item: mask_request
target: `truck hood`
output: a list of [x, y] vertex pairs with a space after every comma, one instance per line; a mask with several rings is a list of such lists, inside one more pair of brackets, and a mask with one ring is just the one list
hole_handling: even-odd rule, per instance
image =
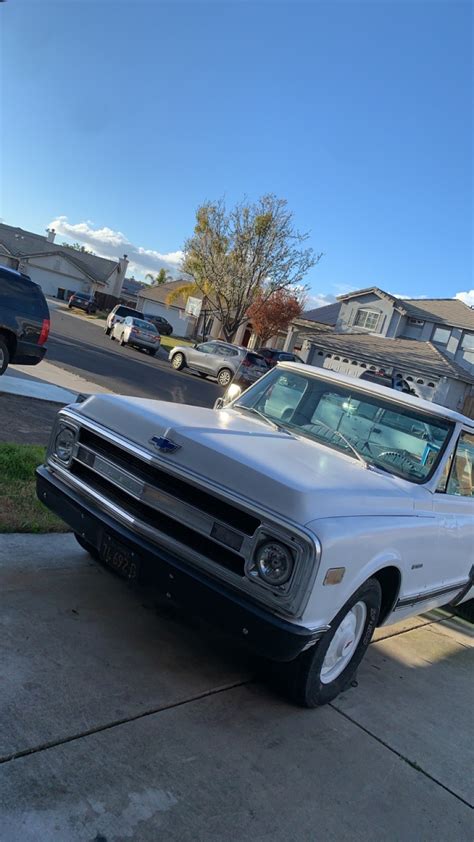
[[[139, 398], [107, 395], [89, 397], [84, 403], [70, 407], [74, 413], [96, 422], [143, 447], [166, 463], [181, 467], [184, 471], [240, 496], [272, 512], [301, 524], [324, 517], [359, 516], [370, 514], [405, 515], [414, 510], [413, 485], [399, 478], [368, 469], [354, 458], [302, 437], [294, 437], [274, 429], [263, 421], [231, 409], [218, 411], [198, 407]], [[174, 453], [161, 454], [150, 440], [164, 435], [180, 447]]]

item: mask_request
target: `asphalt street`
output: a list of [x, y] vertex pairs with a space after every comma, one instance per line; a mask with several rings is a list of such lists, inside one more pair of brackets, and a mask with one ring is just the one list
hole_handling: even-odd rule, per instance
[[153, 358], [133, 348], [123, 348], [105, 336], [102, 323], [75, 317], [59, 307], [51, 307], [51, 332], [48, 341], [47, 361], [118, 393], [135, 396], [211, 407], [223, 390], [214, 383], [188, 371], [176, 372], [171, 368], [165, 351], [160, 352], [160, 357]]

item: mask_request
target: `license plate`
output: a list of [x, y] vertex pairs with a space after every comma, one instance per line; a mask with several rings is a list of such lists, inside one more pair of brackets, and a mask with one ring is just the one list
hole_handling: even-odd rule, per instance
[[106, 535], [103, 540], [100, 553], [102, 561], [122, 577], [131, 580], [137, 580], [139, 575], [140, 563], [135, 552], [125, 545]]

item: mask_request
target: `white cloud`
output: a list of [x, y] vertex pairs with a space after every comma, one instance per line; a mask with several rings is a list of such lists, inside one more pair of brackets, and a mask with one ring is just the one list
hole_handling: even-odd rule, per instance
[[455, 298], [462, 301], [469, 306], [474, 308], [474, 289], [467, 291], [463, 291], [456, 293]]
[[316, 308], [325, 306], [333, 303], [337, 300], [335, 296], [331, 294], [313, 294], [309, 293], [306, 300], [305, 310], [311, 310]]
[[179, 250], [167, 253], [162, 253], [156, 250], [134, 245], [122, 232], [114, 230], [108, 227], [95, 228], [90, 220], [73, 224], [68, 222], [68, 217], [61, 215], [49, 223], [49, 228], [54, 228], [58, 234], [83, 244], [96, 254], [100, 256], [112, 259], [117, 259], [126, 253], [130, 262], [128, 273], [140, 276], [149, 273], [157, 273], [160, 268], [165, 268], [174, 276], [178, 276], [183, 256], [183, 252]]

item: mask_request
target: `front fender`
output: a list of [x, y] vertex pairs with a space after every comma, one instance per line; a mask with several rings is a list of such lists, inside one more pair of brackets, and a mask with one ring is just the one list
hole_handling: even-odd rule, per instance
[[[419, 520], [412, 517], [397, 517], [341, 518], [331, 518], [313, 521], [306, 526], [318, 537], [322, 548], [320, 565], [303, 620], [312, 626], [324, 618], [324, 623], [329, 624], [352, 595], [366, 580], [388, 567], [396, 567], [402, 583], [405, 575], [407, 562], [414, 554], [409, 550], [415, 540], [413, 530], [419, 529]], [[345, 567], [343, 580], [338, 585], [323, 585], [328, 569]]]

